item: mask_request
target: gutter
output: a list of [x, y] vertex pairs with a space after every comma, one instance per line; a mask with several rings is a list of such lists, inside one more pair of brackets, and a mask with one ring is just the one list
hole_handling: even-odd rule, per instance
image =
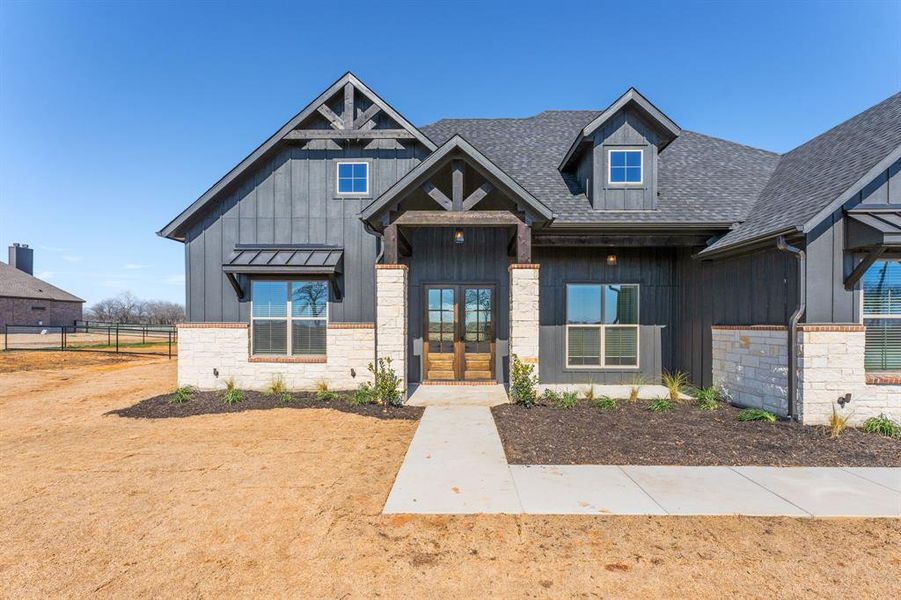
[[702, 260], [740, 252], [751, 246], [762, 244], [775, 237], [777, 238], [798, 233], [803, 233], [803, 228], [796, 226], [779, 230], [767, 232], [735, 244], [729, 244], [713, 250], [709, 247], [698, 253], [698, 257]]
[[[374, 262], [374, 266], [379, 264], [383, 257], [385, 248], [383, 240], [383, 234], [374, 229], [365, 219], [361, 219], [365, 231], [375, 236], [378, 242], [378, 251]], [[376, 370], [378, 370], [378, 337], [377, 314], [378, 302], [377, 298], [378, 292], [377, 280], [372, 293], [374, 301], [375, 320], [374, 327], [374, 352], [373, 356], [374, 360], [373, 365]]]
[[788, 380], [787, 411], [790, 419], [796, 420], [795, 409], [797, 402], [797, 390], [798, 386], [797, 367], [798, 362], [797, 339], [798, 324], [806, 311], [806, 254], [804, 250], [787, 244], [784, 235], [779, 235], [776, 241], [777, 250], [793, 254], [798, 262], [799, 304], [789, 320], [788, 345]]

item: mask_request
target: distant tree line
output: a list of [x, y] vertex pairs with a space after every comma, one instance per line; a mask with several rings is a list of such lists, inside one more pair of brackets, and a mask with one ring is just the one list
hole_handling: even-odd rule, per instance
[[185, 309], [183, 305], [173, 302], [158, 300], [143, 300], [138, 298], [130, 292], [125, 292], [114, 297], [105, 299], [95, 303], [88, 308], [85, 315], [85, 320], [108, 322], [142, 324], [169, 325], [185, 321]]

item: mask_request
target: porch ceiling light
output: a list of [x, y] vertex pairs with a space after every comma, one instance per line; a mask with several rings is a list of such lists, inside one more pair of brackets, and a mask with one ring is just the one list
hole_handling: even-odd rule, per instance
[[456, 229], [454, 232], [454, 243], [458, 245], [463, 245], [465, 240], [464, 237], [464, 233], [462, 229]]
[[607, 265], [612, 266], [616, 266], [617, 262], [617, 257], [615, 254], [611, 254], [607, 256], [606, 261]]

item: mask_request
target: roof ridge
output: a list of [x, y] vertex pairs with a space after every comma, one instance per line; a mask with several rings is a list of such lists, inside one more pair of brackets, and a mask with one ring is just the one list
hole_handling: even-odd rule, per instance
[[784, 154], [774, 151], [745, 144], [724, 138], [703, 133], [692, 130], [683, 129], [683, 133], [687, 133], [726, 143], [730, 145], [746, 149], [760, 152], [781, 158]]
[[851, 116], [793, 148], [781, 156], [786, 156], [809, 145], [843, 127], [854, 121], [864, 118], [873, 111], [893, 101], [901, 100], [901, 92], [896, 92], [879, 102]]

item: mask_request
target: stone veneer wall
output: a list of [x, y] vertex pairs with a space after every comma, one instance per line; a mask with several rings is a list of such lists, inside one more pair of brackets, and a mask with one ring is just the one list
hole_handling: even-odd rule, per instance
[[351, 390], [372, 379], [367, 367], [373, 360], [375, 345], [375, 326], [370, 323], [329, 323], [326, 334], [327, 357], [250, 357], [249, 325], [245, 323], [187, 323], [178, 326], [178, 385], [191, 385], [204, 390], [224, 388], [226, 379], [233, 378], [240, 389], [263, 390], [280, 374], [290, 390], [313, 390], [318, 382], [325, 381], [332, 390]]
[[[901, 385], [868, 384], [864, 361], [865, 343], [865, 326], [856, 324], [802, 324], [799, 329], [799, 362], [798, 366], [799, 404], [799, 417], [804, 424], [827, 424], [835, 405], [841, 415], [851, 415], [850, 424], [858, 425], [868, 418], [883, 413], [896, 421], [901, 421]], [[841, 410], [836, 401], [847, 393], [851, 393], [851, 401]]]
[[524, 264], [516, 263], [509, 266], [510, 278], [510, 325], [509, 338], [511, 361], [514, 354], [523, 362], [535, 366], [535, 375], [539, 375], [539, 275], [539, 264]]
[[720, 390], [731, 403], [739, 406], [761, 408], [781, 416], [787, 416], [788, 406], [788, 334], [786, 326], [713, 326], [712, 331], [712, 375], [713, 385]]
[[376, 309], [377, 345], [377, 354], [379, 359], [390, 358], [392, 368], [401, 380], [401, 389], [406, 397], [407, 383], [407, 344], [408, 310], [407, 298], [408, 280], [408, 266], [401, 264], [377, 264], [376, 269], [376, 285], [377, 305]]

